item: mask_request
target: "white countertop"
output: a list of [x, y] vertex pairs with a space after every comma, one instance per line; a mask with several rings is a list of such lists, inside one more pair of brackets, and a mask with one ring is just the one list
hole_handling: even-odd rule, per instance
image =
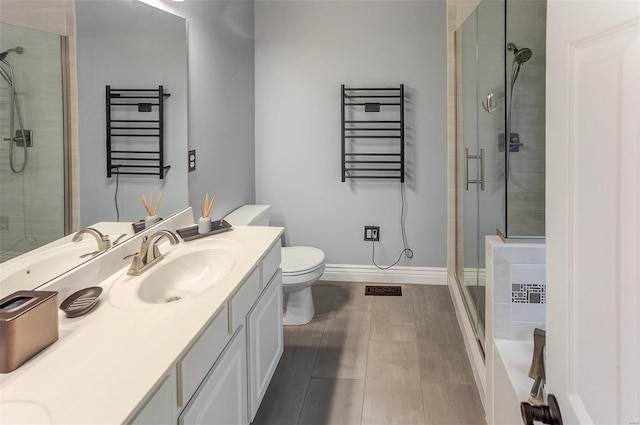
[[[127, 271], [128, 265], [100, 283], [104, 290], [97, 308], [88, 315], [69, 320], [59, 311], [59, 340], [13, 372], [0, 375], [0, 423], [116, 424], [127, 421], [142, 403], [151, 389], [175, 363], [258, 263], [283, 232], [283, 228], [234, 226], [234, 230], [210, 237], [232, 240], [242, 245], [244, 254], [227, 276], [197, 295], [142, 311], [126, 311], [116, 307], [109, 300], [109, 290], [114, 281]], [[167, 254], [176, 247], [161, 246], [161, 251]]]

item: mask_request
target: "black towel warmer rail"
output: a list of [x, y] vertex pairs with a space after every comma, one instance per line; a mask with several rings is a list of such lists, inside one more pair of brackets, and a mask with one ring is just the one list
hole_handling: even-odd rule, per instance
[[[107, 84], [106, 89], [106, 125], [107, 171], [107, 177], [114, 175], [152, 175], [163, 179], [170, 166], [164, 164], [164, 113], [163, 108], [164, 100], [170, 96], [161, 85], [153, 89], [116, 89]], [[141, 115], [151, 113], [148, 118]]]
[[[341, 131], [342, 183], [349, 179], [398, 179], [403, 183], [405, 174], [404, 161], [404, 141], [405, 137], [404, 124], [404, 83], [398, 87], [386, 88], [349, 88], [342, 84], [341, 89]], [[381, 118], [391, 118], [387, 119], [359, 119], [364, 117], [362, 113], [380, 113], [385, 108]]]

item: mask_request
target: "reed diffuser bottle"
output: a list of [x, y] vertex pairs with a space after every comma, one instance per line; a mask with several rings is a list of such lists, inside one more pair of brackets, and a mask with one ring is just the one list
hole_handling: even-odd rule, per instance
[[161, 221], [157, 214], [160, 202], [162, 198], [162, 194], [161, 192], [158, 198], [154, 207], [152, 209], [151, 205], [153, 205], [153, 196], [154, 195], [150, 194], [148, 203], [143, 193], [142, 197], [142, 202], [147, 214], [145, 218], [145, 228], [148, 228], [159, 221]]
[[198, 221], [198, 233], [201, 234], [209, 233], [211, 230], [211, 221], [210, 214], [216, 195], [213, 195], [209, 202], [209, 194], [207, 193], [205, 198], [204, 207], [201, 199], [199, 202], [201, 212], [201, 216]]

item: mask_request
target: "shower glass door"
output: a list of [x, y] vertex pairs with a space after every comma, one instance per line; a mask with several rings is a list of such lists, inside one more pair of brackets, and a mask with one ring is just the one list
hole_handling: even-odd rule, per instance
[[[0, 79], [0, 263], [65, 236], [65, 177], [64, 128], [62, 73], [62, 45], [60, 36], [26, 28], [0, 23], [0, 51], [12, 50], [0, 65], [4, 72]], [[23, 133], [18, 129], [22, 127], [32, 135], [26, 147], [16, 137]], [[10, 135], [12, 116], [14, 124], [14, 134]], [[12, 85], [17, 96], [12, 96]], [[16, 52], [17, 47], [21, 47], [20, 53]]]
[[504, 207], [505, 191], [505, 152], [500, 147], [505, 128], [505, 95], [504, 50], [505, 4], [503, 0], [484, 0], [456, 33], [458, 74], [457, 79], [457, 135], [458, 165], [457, 216], [458, 220], [456, 273], [479, 344], [484, 345], [485, 312], [485, 259], [484, 240], [486, 235], [495, 235], [498, 231], [504, 233], [505, 219]]

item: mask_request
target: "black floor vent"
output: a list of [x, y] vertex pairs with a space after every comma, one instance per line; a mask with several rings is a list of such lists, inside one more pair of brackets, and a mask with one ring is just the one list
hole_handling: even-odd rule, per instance
[[402, 290], [400, 286], [365, 286], [365, 295], [380, 296], [402, 296]]

